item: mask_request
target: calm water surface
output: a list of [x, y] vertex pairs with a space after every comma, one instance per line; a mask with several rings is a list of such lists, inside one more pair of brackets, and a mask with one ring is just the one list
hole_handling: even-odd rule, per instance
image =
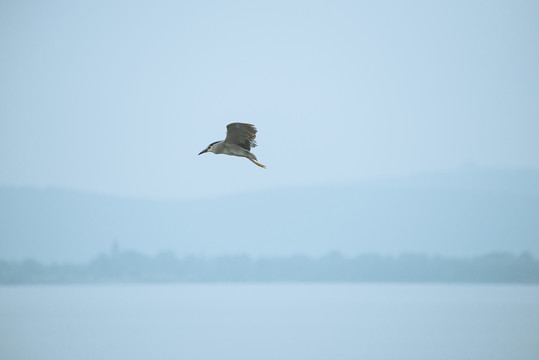
[[251, 284], [198, 285], [42, 286], [0, 287], [0, 358], [5, 360], [28, 359], [55, 360], [120, 359], [273, 359], [489, 359], [539, 359], [539, 286], [449, 285]]

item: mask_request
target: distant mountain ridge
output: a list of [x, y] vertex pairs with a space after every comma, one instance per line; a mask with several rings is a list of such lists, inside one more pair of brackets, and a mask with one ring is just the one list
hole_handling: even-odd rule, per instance
[[293, 189], [282, 189], [210, 199], [175, 201], [129, 199], [56, 189], [0, 188], [0, 258], [17, 260], [29, 257], [45, 261], [87, 261], [116, 241], [123, 247], [153, 254], [162, 250], [171, 250], [180, 255], [188, 254], [211, 255], [244, 253], [253, 256], [305, 254], [315, 256], [335, 250], [348, 255], [367, 253], [395, 254], [411, 252], [449, 256], [470, 256], [497, 251], [539, 253], [539, 170], [496, 171], [464, 167], [458, 171], [442, 174], [423, 174], [396, 179], [357, 182], [353, 184]]

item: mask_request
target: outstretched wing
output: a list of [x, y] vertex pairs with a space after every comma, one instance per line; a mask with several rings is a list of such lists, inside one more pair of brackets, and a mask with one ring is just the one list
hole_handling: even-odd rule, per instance
[[251, 148], [256, 146], [256, 142], [255, 139], [257, 131], [254, 125], [250, 124], [242, 123], [232, 123], [227, 126], [227, 135], [224, 141], [228, 143], [236, 144], [249, 151]]

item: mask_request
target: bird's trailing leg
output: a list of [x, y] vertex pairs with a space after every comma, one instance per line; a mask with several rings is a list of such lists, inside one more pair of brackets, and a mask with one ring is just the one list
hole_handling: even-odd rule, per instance
[[259, 167], [266, 168], [266, 166], [262, 164], [257, 161], [250, 158], [247, 158], [255, 164], [259, 166]]

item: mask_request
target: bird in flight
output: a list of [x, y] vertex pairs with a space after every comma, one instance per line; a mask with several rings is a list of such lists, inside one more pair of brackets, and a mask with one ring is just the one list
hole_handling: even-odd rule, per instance
[[227, 134], [225, 139], [221, 141], [217, 141], [210, 144], [202, 151], [198, 155], [208, 152], [211, 152], [215, 154], [224, 154], [242, 157], [245, 157], [255, 164], [263, 168], [266, 168], [266, 166], [258, 162], [256, 156], [249, 150], [257, 145], [255, 139], [257, 131], [254, 125], [245, 123], [232, 123], [227, 125]]

